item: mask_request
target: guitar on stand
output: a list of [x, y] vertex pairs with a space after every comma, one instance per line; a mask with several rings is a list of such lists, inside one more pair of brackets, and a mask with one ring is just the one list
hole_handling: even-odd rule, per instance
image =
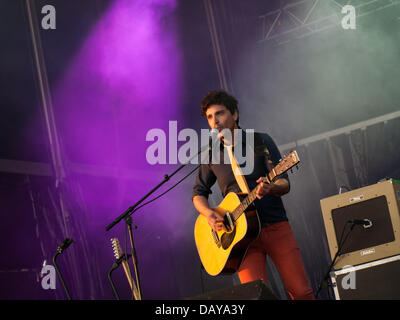
[[[213, 210], [224, 217], [224, 225], [228, 231], [222, 231], [216, 232], [209, 226], [208, 221], [204, 216], [200, 214], [197, 219], [195, 224], [194, 235], [197, 249], [202, 263], [205, 269], [209, 274], [214, 276], [221, 273], [226, 274], [233, 274], [238, 270], [242, 261], [251, 242], [258, 237], [261, 229], [258, 214], [253, 203], [256, 198], [257, 186], [248, 194], [237, 194], [233, 192], [228, 193], [221, 203]], [[293, 151], [277, 164], [269, 173], [266, 177], [268, 181], [272, 181], [278, 176], [286, 172], [296, 165], [300, 162], [297, 151]]]
[[133, 279], [129, 266], [128, 260], [126, 256], [127, 255], [124, 255], [122, 250], [120, 246], [118, 238], [112, 238], [111, 241], [114, 254], [116, 260], [121, 260], [121, 263], [130, 286], [135, 299], [136, 300], [141, 300], [141, 295]]

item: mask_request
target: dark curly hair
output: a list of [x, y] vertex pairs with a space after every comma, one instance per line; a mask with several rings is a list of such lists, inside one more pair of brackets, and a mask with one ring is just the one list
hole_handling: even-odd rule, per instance
[[[205, 117], [207, 109], [212, 105], [222, 105], [226, 107], [231, 113], [233, 115], [236, 110], [239, 115], [238, 106], [238, 102], [236, 98], [230, 95], [225, 91], [221, 90], [217, 91], [218, 90], [215, 90], [208, 92], [204, 97], [201, 102], [201, 115]], [[239, 121], [239, 116], [236, 122], [238, 125]]]

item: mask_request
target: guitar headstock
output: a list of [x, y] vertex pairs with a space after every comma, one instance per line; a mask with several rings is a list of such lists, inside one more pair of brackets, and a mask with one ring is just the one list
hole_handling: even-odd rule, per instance
[[296, 166], [296, 168], [300, 161], [297, 151], [294, 150], [289, 153], [290, 154], [286, 156], [273, 168], [272, 172], [273, 172], [275, 177], [280, 175], [286, 172], [295, 166]]
[[111, 241], [114, 254], [114, 255], [117, 260], [121, 258], [123, 255], [122, 249], [121, 249], [118, 238], [112, 238]]

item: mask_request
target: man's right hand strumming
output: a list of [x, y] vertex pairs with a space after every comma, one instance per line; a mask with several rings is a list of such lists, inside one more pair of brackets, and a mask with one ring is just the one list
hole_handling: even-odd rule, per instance
[[218, 232], [219, 231], [225, 230], [226, 231], [225, 225], [223, 223], [224, 220], [223, 217], [216, 212], [214, 211], [207, 216], [208, 223], [213, 230]]
[[219, 231], [226, 230], [226, 228], [223, 222], [224, 220], [222, 216], [210, 208], [209, 205], [207, 198], [206, 198], [202, 196], [194, 196], [193, 201], [194, 205], [197, 211], [205, 217], [207, 218], [208, 223], [213, 230], [218, 232]]

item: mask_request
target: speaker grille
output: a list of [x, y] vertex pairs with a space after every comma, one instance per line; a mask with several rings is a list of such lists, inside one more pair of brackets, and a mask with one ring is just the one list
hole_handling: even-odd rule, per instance
[[360, 225], [356, 225], [345, 242], [340, 254], [344, 254], [388, 243], [395, 240], [394, 232], [391, 220], [388, 206], [386, 196], [383, 195], [378, 197], [332, 210], [332, 218], [337, 241], [339, 242], [343, 232], [345, 237], [351, 226], [346, 222], [355, 219], [370, 219], [373, 225], [369, 228], [365, 228]]

